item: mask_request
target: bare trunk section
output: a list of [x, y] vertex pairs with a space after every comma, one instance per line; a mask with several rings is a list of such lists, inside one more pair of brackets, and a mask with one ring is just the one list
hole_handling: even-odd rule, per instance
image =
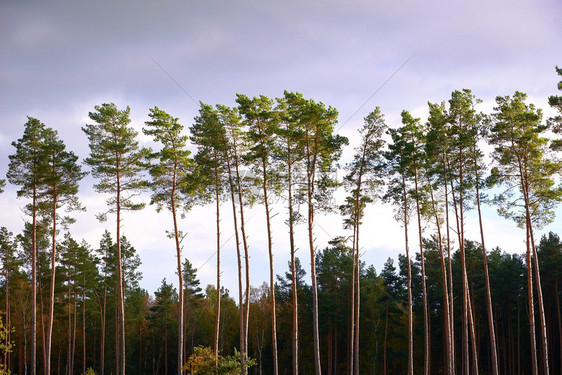
[[443, 164], [445, 171], [444, 176], [445, 198], [446, 231], [447, 241], [447, 261], [448, 269], [449, 309], [448, 314], [450, 334], [450, 354], [451, 374], [456, 374], [456, 358], [454, 317], [454, 301], [453, 280], [452, 269], [451, 246], [450, 224], [449, 211], [448, 186], [448, 175], [447, 170], [449, 167], [446, 151], [442, 155]]
[[[177, 182], [177, 161], [174, 166], [171, 196], [170, 198], [174, 229], [174, 236], [176, 248], [178, 279], [178, 346], [177, 375], [182, 375], [183, 357], [183, 345], [184, 339], [183, 335], [184, 329], [184, 319], [183, 321], [184, 313], [184, 280], [183, 280], [181, 247], [177, 219], [175, 198]], [[166, 373], [167, 371], [167, 356], [166, 358]]]
[[[227, 157], [227, 166], [229, 178], [233, 216], [234, 231], [235, 235], [237, 256], [238, 270], [239, 298], [239, 311], [240, 349], [241, 360], [240, 361], [240, 369], [241, 375], [244, 375], [245, 363], [245, 355], [244, 357], [245, 349], [245, 312], [243, 300], [243, 283], [241, 254], [238, 224], [236, 205], [235, 190], [236, 192], [235, 184], [233, 180], [231, 164], [229, 159]], [[217, 367], [218, 365], [218, 355], [215, 355], [215, 361]], [[218, 297], [220, 302], [220, 290], [217, 290]]]
[[118, 300], [118, 328], [119, 334], [117, 343], [119, 356], [117, 357], [116, 361], [118, 365], [118, 369], [117, 374], [125, 375], [126, 354], [125, 349], [125, 328], [124, 305], [124, 285], [122, 265], [121, 242], [121, 194], [120, 169], [119, 154], [116, 155], [117, 163], [117, 189], [116, 212], [117, 216], [116, 223], [116, 236], [117, 264]]
[[268, 183], [266, 165], [266, 160], [262, 158], [262, 173], [263, 185], [262, 185], [264, 196], [268, 242], [270, 277], [270, 300], [272, 311], [272, 347], [273, 365], [274, 375], [278, 375], [278, 355], [277, 340], [276, 317], [276, 304], [275, 299], [274, 276], [273, 253], [273, 249], [271, 228], [270, 211], [269, 207], [267, 183]]
[[[355, 218], [354, 219], [353, 227], [352, 248], [352, 269], [351, 292], [351, 301], [349, 335], [349, 373], [353, 375], [355, 374], [354, 363], [354, 353], [355, 347], [354, 343], [355, 331], [355, 313], [356, 277], [356, 273], [355, 260], [356, 262], [355, 252], [357, 229]], [[353, 215], [357, 214], [356, 213], [356, 206], [354, 209]]]
[[543, 356], [544, 374], [550, 374], [550, 369], [548, 352], [549, 350], [545, 314], [543, 297], [540, 276], [540, 272], [537, 251], [535, 245], [531, 213], [530, 212], [530, 189], [526, 170], [524, 176], [524, 192], [527, 222], [529, 226], [529, 232], [530, 246], [534, 268], [536, 289], [537, 293], [537, 300], [539, 312], [540, 335], [543, 351]]
[[220, 190], [218, 176], [218, 170], [215, 165], [215, 189], [216, 211], [216, 230], [217, 244], [216, 242], [217, 250], [217, 288], [216, 307], [215, 324], [213, 353], [215, 354], [215, 367], [218, 367], [219, 339], [220, 320], [221, 300], [220, 296], [221, 282], [220, 284], [221, 279], [220, 274], [221, 274], [220, 251], [221, 249], [220, 238]]
[[295, 258], [294, 223], [295, 219], [293, 210], [292, 175], [292, 166], [290, 148], [288, 146], [288, 185], [289, 207], [289, 232], [291, 264], [292, 296], [292, 315], [293, 313], [292, 320], [293, 324], [292, 331], [292, 353], [293, 357], [292, 361], [293, 369], [293, 375], [298, 375], [298, 352], [299, 348], [298, 321], [298, 300], [297, 291], [298, 287], [297, 282]]
[[426, 280], [425, 263], [423, 248], [421, 214], [419, 200], [418, 174], [416, 161], [414, 161], [414, 180], [416, 196], [416, 208], [418, 224], [418, 230], [421, 267], [422, 289], [423, 306], [424, 316], [424, 340], [425, 344], [424, 353], [425, 353], [424, 360], [424, 375], [430, 375], [430, 363], [431, 359], [430, 342], [429, 317]]
[[408, 202], [406, 189], [405, 176], [402, 175], [403, 198], [404, 206], [404, 215], [403, 219], [404, 225], [405, 247], [407, 266], [407, 280], [408, 302], [408, 368], [407, 375], [413, 375], [413, 314], [412, 287], [411, 264], [409, 251], [408, 230]]
[[247, 374], [247, 370], [245, 366], [245, 362], [247, 358], [248, 344], [249, 313], [250, 303], [250, 294], [249, 259], [249, 251], [247, 242], [247, 238], [245, 230], [244, 207], [242, 188], [241, 184], [242, 184], [239, 171], [239, 161], [235, 143], [234, 159], [235, 165], [237, 195], [238, 195], [240, 219], [240, 228], [242, 236], [242, 241], [244, 250], [245, 268], [245, 287], [244, 310], [244, 352], [241, 351], [241, 357], [244, 357], [244, 365], [242, 365], [242, 372]]
[[83, 359], [82, 357], [83, 363], [83, 369], [82, 373], [85, 374], [86, 372], [86, 351], [87, 353], [86, 346], [86, 313], [85, 315], [86, 309], [85, 291], [86, 289], [85, 276], [83, 273], [83, 277], [82, 298], [82, 333]]
[[444, 318], [443, 316], [445, 343], [444, 347], [445, 365], [445, 373], [452, 375], [454, 372], [452, 360], [452, 349], [451, 351], [452, 344], [450, 308], [449, 303], [449, 289], [447, 279], [447, 271], [442, 240], [441, 224], [436, 203], [434, 197], [433, 190], [430, 185], [430, 194], [435, 221], [438, 235], [438, 242], [441, 266], [443, 290], [443, 310]]
[[31, 297], [32, 301], [31, 314], [32, 315], [31, 322], [31, 375], [36, 375], [36, 366], [37, 358], [36, 360], [37, 334], [37, 269], [36, 271], [37, 263], [37, 237], [36, 233], [37, 219], [37, 186], [33, 185], [32, 219], [32, 270], [32, 274]]
[[477, 207], [479, 222], [479, 226], [481, 238], [481, 242], [483, 257], [484, 274], [486, 290], [486, 301], [488, 320], [490, 339], [490, 348], [492, 360], [492, 375], [499, 375], [498, 353], [494, 323], [494, 318], [491, 294], [491, 290], [485, 241], [483, 227], [483, 223], [481, 211], [480, 193], [479, 186], [480, 180], [475, 148], [473, 148], [473, 153], [476, 182], [476, 193]]
[[46, 339], [44, 351], [45, 351], [45, 374], [49, 375], [51, 367], [51, 355], [52, 337], [54, 313], [54, 304], [56, 265], [56, 242], [57, 220], [56, 212], [57, 208], [57, 189], [56, 184], [53, 184], [52, 220], [53, 221], [52, 236], [51, 265], [51, 277], [49, 299], [49, 313], [48, 318]]
[[308, 132], [305, 133], [306, 143], [307, 171], [307, 191], [308, 213], [308, 235], [311, 264], [312, 304], [313, 321], [313, 346], [315, 374], [318, 375], [322, 375], [320, 351], [320, 340], [318, 316], [318, 296], [316, 270], [314, 239], [313, 235], [314, 217], [314, 205], [313, 200], [315, 177], [316, 159], [316, 155], [311, 152], [310, 145], [310, 140]]

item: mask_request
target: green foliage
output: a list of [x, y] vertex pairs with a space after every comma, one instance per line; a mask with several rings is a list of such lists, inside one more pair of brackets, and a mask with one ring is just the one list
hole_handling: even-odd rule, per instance
[[[117, 212], [117, 207], [126, 210], [138, 210], [143, 208], [146, 204], [133, 202], [133, 197], [146, 188], [146, 182], [138, 177], [144, 168], [143, 160], [151, 150], [140, 148], [136, 138], [138, 134], [134, 129], [128, 126], [130, 122], [130, 108], [128, 107], [124, 110], [119, 110], [114, 103], [95, 106], [95, 112], [89, 112], [89, 116], [96, 124], [88, 124], [82, 128], [89, 140], [90, 155], [84, 162], [92, 168], [92, 175], [100, 181], [94, 185], [96, 191], [113, 195], [106, 200], [111, 213]], [[99, 219], [105, 219], [107, 212], [99, 215]]]
[[[6, 327], [3, 322], [2, 315], [0, 311], [0, 357], [3, 357], [12, 351], [13, 347], [13, 342], [8, 341], [10, 331], [10, 327]], [[3, 363], [0, 363], [0, 375], [10, 375], [11, 373], [9, 369], [6, 369]]]
[[4, 192], [5, 184], [6, 186], [6, 181], [4, 179], [0, 179], [0, 193], [3, 193]]
[[560, 169], [558, 163], [549, 158], [547, 151], [548, 139], [544, 136], [547, 126], [541, 123], [542, 117], [542, 111], [536, 109], [534, 105], [525, 103], [526, 94], [517, 91], [513, 97], [508, 96], [496, 98], [497, 105], [493, 116], [494, 122], [489, 138], [490, 143], [495, 146], [492, 156], [494, 160], [494, 165], [487, 183], [506, 185], [504, 191], [494, 197], [494, 201], [498, 206], [498, 213], [502, 216], [513, 219], [520, 227], [524, 227], [526, 220], [526, 209], [529, 208], [529, 219], [539, 228], [551, 222], [554, 217], [554, 208], [561, 198], [562, 190], [554, 185], [553, 175]]
[[[218, 355], [218, 366], [215, 368], [215, 355], [210, 347], [203, 347], [199, 346], [194, 348], [194, 352], [188, 360], [183, 369], [189, 374], [194, 375], [213, 375], [217, 374], [232, 375], [240, 373], [240, 353], [236, 351], [234, 356], [224, 356]], [[245, 362], [246, 369], [256, 364], [255, 360], [248, 358]]]
[[207, 104], [201, 103], [199, 114], [195, 119], [195, 123], [190, 128], [192, 143], [197, 146], [197, 153], [194, 158], [199, 170], [198, 177], [199, 181], [202, 186], [201, 192], [206, 192], [202, 195], [203, 201], [208, 201], [210, 196], [215, 195], [220, 199], [225, 189], [223, 183], [226, 178], [225, 173], [226, 167], [226, 153], [228, 149], [228, 142], [226, 136], [226, 129], [224, 124], [219, 116], [218, 110]]
[[147, 158], [157, 161], [149, 165], [149, 172], [152, 179], [150, 186], [153, 192], [151, 204], [156, 204], [159, 211], [164, 205], [171, 211], [173, 203], [175, 210], [181, 206], [188, 209], [193, 201], [192, 197], [197, 188], [197, 180], [194, 176], [195, 165], [190, 156], [191, 152], [187, 149], [188, 137], [182, 134], [184, 127], [178, 123], [179, 119], [172, 116], [156, 107], [149, 110], [152, 121], [145, 122], [147, 128], [143, 128], [143, 133], [153, 137], [154, 141], [161, 144], [162, 148], [156, 152], [149, 154]]
[[97, 375], [95, 371], [90, 367], [91, 368], [88, 368], [84, 374], [85, 375]]
[[[548, 122], [552, 129], [554, 133], [560, 135], [562, 132], [562, 95], [553, 95], [548, 98], [549, 105], [553, 108], [557, 110], [558, 114], [549, 119]], [[562, 150], [562, 139], [556, 139], [551, 143], [551, 148], [558, 151]], [[562, 77], [562, 69], [557, 66], [556, 71], [559, 76]], [[559, 81], [557, 86], [558, 90], [562, 90], [562, 80]]]
[[28, 121], [25, 125], [23, 136], [16, 142], [12, 142], [12, 146], [16, 148], [15, 154], [9, 156], [10, 162], [7, 177], [10, 183], [21, 186], [17, 193], [18, 197], [24, 196], [30, 198], [37, 194], [36, 187], [43, 182], [43, 178], [45, 171], [45, 161], [42, 149], [44, 142], [45, 125], [35, 118], [28, 117]]
[[[66, 146], [62, 140], [58, 137], [57, 131], [50, 128], [46, 128], [44, 134], [44, 143], [42, 148], [45, 159], [46, 167], [41, 196], [50, 203], [51, 208], [48, 214], [58, 216], [52, 219], [58, 219], [59, 214], [53, 211], [65, 205], [67, 212], [73, 210], [85, 210], [80, 204], [77, 196], [80, 180], [88, 173], [82, 172], [81, 167], [77, 162], [78, 158], [73, 152], [66, 150]], [[63, 223], [68, 223], [74, 220], [65, 216]]]

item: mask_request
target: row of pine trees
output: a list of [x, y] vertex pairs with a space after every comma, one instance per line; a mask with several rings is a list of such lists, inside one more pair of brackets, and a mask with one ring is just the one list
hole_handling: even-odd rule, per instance
[[[55, 130], [29, 116], [22, 137], [15, 142], [6, 178], [28, 202], [24, 208], [30, 219], [17, 241], [4, 227], [2, 246], [7, 327], [16, 327], [18, 361], [4, 353], [3, 365], [20, 373], [60, 373], [63, 362], [68, 374], [76, 372], [79, 312], [82, 320], [82, 372], [89, 363], [101, 373], [175, 372], [181, 374], [188, 356], [199, 343], [210, 346], [218, 369], [221, 351], [239, 349], [239, 373], [245, 374], [255, 358], [266, 373], [363, 373], [381, 368], [379, 354], [366, 356], [381, 342], [365, 344], [365, 340], [377, 337], [365, 308], [380, 298], [364, 298], [370, 282], [387, 296], [382, 370], [397, 373], [502, 373], [506, 370], [549, 374], [559, 367], [555, 348], [561, 337], [553, 334], [551, 300], [547, 301], [537, 246], [536, 231], [554, 219], [554, 211], [562, 196], [562, 190], [556, 183], [560, 173], [558, 133], [562, 130], [562, 96], [550, 96], [549, 103], [560, 114], [544, 122], [541, 111], [527, 102], [525, 93], [497, 97], [493, 114], [477, 112], [478, 99], [467, 89], [453, 92], [448, 102], [429, 103], [429, 117], [425, 123], [403, 110], [401, 126], [388, 127], [379, 107], [365, 118], [353, 159], [346, 164], [343, 181], [338, 181], [334, 172], [348, 139], [337, 134], [337, 110], [296, 93], [286, 92], [279, 98], [236, 96], [237, 107], [202, 104], [188, 137], [178, 119], [154, 106], [142, 131], [158, 145], [156, 150], [140, 146], [137, 132], [130, 125], [130, 108], [120, 109], [113, 103], [96, 106], [83, 130], [89, 141], [90, 155], [83, 161], [96, 181], [95, 190], [107, 197], [107, 211], [98, 214], [99, 220], [115, 219], [115, 238], [106, 232], [96, 253], [85, 243], [78, 243], [70, 236], [71, 212], [82, 209], [77, 190], [86, 172]], [[514, 271], [525, 278], [518, 297], [517, 320], [527, 321], [528, 332], [517, 331], [518, 338], [529, 345], [524, 353], [506, 355], [498, 315], [506, 301], [494, 292], [491, 257], [494, 253], [485, 247], [485, 221], [481, 213], [482, 204], [493, 204], [501, 215], [514, 220], [525, 232], [524, 270]], [[151, 191], [150, 203], [170, 213], [177, 263], [178, 291], [164, 281], [153, 302], [138, 285], [138, 259], [130, 243], [121, 233], [123, 211], [142, 209], [144, 191]], [[395, 205], [395, 217], [404, 228], [405, 252], [398, 277], [387, 267], [378, 277], [372, 268], [365, 269], [359, 254], [368, 245], [360, 243], [360, 229], [366, 206], [378, 200]], [[193, 269], [182, 253], [184, 236], [177, 219], [195, 205], [214, 207], [216, 218], [216, 283], [203, 298], [197, 290]], [[258, 292], [252, 290], [250, 276], [251, 244], [248, 240], [247, 209], [254, 204], [264, 209], [269, 258], [269, 282]], [[221, 287], [221, 210], [228, 206], [233, 223], [238, 271], [237, 303]], [[319, 254], [315, 239], [315, 216], [338, 209], [349, 238], [332, 240], [331, 246]], [[274, 248], [271, 219], [273, 197], [283, 196], [289, 249]], [[326, 287], [321, 281], [340, 271], [345, 273], [333, 288], [348, 287], [331, 311], [345, 309], [345, 318], [332, 318], [321, 304]], [[402, 358], [387, 361], [391, 305], [403, 312], [392, 332], [406, 331], [399, 352]], [[195, 313], [200, 302], [212, 300], [214, 324], [204, 341], [196, 342], [193, 330], [203, 317]], [[290, 252], [289, 274], [276, 285], [273, 255], [280, 251]], [[477, 211], [480, 237], [477, 245], [465, 238], [467, 211]], [[303, 283], [301, 267], [294, 253], [300, 245], [310, 252], [310, 287]], [[250, 326], [266, 321], [252, 318], [252, 303], [261, 304], [270, 325], [252, 338]], [[322, 269], [328, 249], [336, 249], [341, 262], [349, 261], [349, 268]], [[142, 324], [161, 330], [151, 343], [143, 339]], [[227, 335], [226, 318], [236, 311], [238, 330]], [[342, 185], [348, 195], [342, 205], [335, 206], [332, 196]], [[295, 229], [306, 227], [308, 244], [295, 244]], [[290, 340], [282, 341], [288, 330], [278, 333], [282, 318], [289, 316]], [[18, 324], [12, 301], [21, 297]], [[412, 259], [410, 242], [419, 245], [416, 262]], [[481, 263], [474, 267], [474, 248], [481, 252]], [[477, 300], [476, 273], [484, 291]], [[164, 354], [155, 340], [164, 337]], [[99, 338], [96, 348], [86, 337]], [[440, 332], [439, 344], [435, 343], [436, 326]], [[57, 342], [64, 336], [66, 331], [67, 346]], [[163, 310], [176, 314], [156, 317]], [[64, 330], [61, 315], [68, 319]], [[558, 305], [558, 326], [562, 330]]]

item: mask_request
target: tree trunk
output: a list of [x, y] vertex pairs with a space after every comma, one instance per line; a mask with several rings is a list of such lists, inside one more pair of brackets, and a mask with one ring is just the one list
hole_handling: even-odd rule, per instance
[[[442, 278], [443, 290], [443, 315], [444, 329], [443, 331], [445, 340], [444, 353], [445, 373], [452, 375], [454, 374], [451, 351], [452, 341], [451, 332], [451, 320], [449, 302], [449, 289], [447, 279], [447, 271], [442, 240], [441, 226], [436, 203], [434, 197], [433, 190], [430, 185], [430, 194], [432, 205], [432, 209], [434, 214], [436, 227], [437, 229]], [[446, 207], [447, 211], [448, 207]]]
[[295, 257], [294, 224], [295, 219], [293, 210], [292, 175], [292, 164], [290, 156], [290, 146], [288, 149], [288, 164], [287, 162], [288, 174], [289, 220], [289, 235], [290, 245], [291, 267], [292, 295], [292, 325], [293, 323], [292, 332], [292, 355], [293, 375], [298, 375], [298, 361], [299, 342], [298, 317], [298, 299], [297, 292], [298, 288], [297, 281]]
[[85, 292], [86, 288], [85, 281], [85, 276], [83, 273], [83, 279], [82, 300], [83, 305], [82, 308], [82, 334], [83, 356], [83, 369], [82, 373], [85, 374], [86, 372], [86, 320], [85, 316], [86, 308]]
[[37, 221], [37, 186], [33, 185], [32, 219], [32, 252], [31, 267], [32, 267], [31, 294], [32, 303], [31, 310], [31, 358], [31, 375], [36, 375], [36, 364], [37, 330], [37, 277], [36, 273], [37, 259], [36, 261], [37, 253], [37, 237], [36, 233]]
[[56, 184], [53, 184], [52, 220], [53, 221], [52, 236], [51, 267], [51, 276], [49, 300], [49, 312], [45, 348], [45, 374], [48, 375], [51, 373], [51, 355], [52, 337], [54, 313], [54, 303], [56, 268], [56, 242], [57, 220], [56, 212], [57, 206], [57, 189]]
[[[245, 312], [243, 298], [243, 283], [241, 254], [237, 214], [235, 192], [236, 190], [232, 175], [233, 173], [229, 159], [227, 157], [227, 167], [228, 171], [232, 205], [234, 230], [236, 243], [237, 259], [238, 266], [239, 306], [239, 319], [240, 341], [240, 353], [241, 357], [240, 362], [240, 369], [241, 375], [244, 375], [245, 371], [245, 356], [243, 355], [245, 352], [245, 318], [244, 320]], [[215, 355], [215, 365], [218, 366], [218, 355]], [[220, 302], [220, 290], [217, 290], [218, 297]]]
[[406, 189], [405, 176], [402, 174], [403, 199], [404, 205], [403, 220], [404, 224], [405, 246], [407, 265], [407, 280], [408, 302], [408, 365], [407, 375], [413, 375], [413, 313], [412, 288], [411, 290], [412, 285], [411, 264], [409, 251], [408, 230], [408, 202]]
[[218, 367], [219, 341], [220, 318], [221, 304], [220, 292], [221, 286], [221, 270], [221, 265], [220, 261], [221, 247], [220, 240], [221, 236], [220, 227], [220, 195], [219, 176], [217, 167], [215, 165], [215, 189], [216, 211], [216, 235], [217, 257], [217, 273], [216, 280], [217, 286], [216, 309], [215, 319], [214, 342], [213, 351], [215, 355], [215, 367]]
[[490, 340], [490, 348], [492, 360], [492, 375], [499, 375], [498, 352], [496, 342], [496, 337], [494, 325], [494, 317], [492, 305], [490, 280], [488, 266], [485, 243], [482, 218], [479, 185], [480, 182], [478, 166], [476, 156], [476, 151], [473, 147], [474, 166], [476, 179], [476, 195], [479, 224], [481, 239], [481, 243], [483, 255], [483, 262], [486, 292], [486, 303], [487, 309]]
[[[349, 330], [349, 374], [355, 375], [354, 366], [354, 351], [355, 347], [354, 343], [355, 331], [355, 313], [356, 277], [356, 268], [355, 264], [356, 260], [355, 251], [357, 231], [357, 222], [353, 216], [353, 225], [352, 248], [352, 269], [351, 290], [351, 294], [350, 298], [351, 304], [349, 320], [350, 321]], [[355, 215], [357, 211], [355, 206], [354, 210], [353, 215]]]
[[268, 191], [267, 187], [268, 179], [266, 167], [266, 160], [262, 158], [262, 172], [263, 184], [262, 184], [266, 217], [266, 222], [268, 241], [269, 262], [270, 274], [270, 300], [272, 312], [272, 350], [274, 375], [278, 375], [278, 357], [277, 340], [276, 317], [275, 287], [274, 282], [273, 250], [271, 227], [270, 212], [268, 198]]
[[116, 232], [117, 268], [118, 290], [118, 310], [119, 352], [118, 350], [119, 355], [116, 360], [120, 366], [117, 374], [125, 375], [126, 354], [125, 349], [125, 339], [124, 294], [124, 284], [122, 266], [121, 241], [121, 188], [119, 171], [120, 167], [119, 162], [119, 155], [116, 155], [118, 161], [117, 164], [117, 192], [116, 209], [117, 219]]
[[453, 281], [452, 268], [451, 245], [449, 210], [448, 187], [448, 176], [447, 169], [450, 167], [448, 161], [447, 153], [445, 151], [442, 155], [443, 164], [445, 167], [444, 179], [445, 197], [446, 232], [447, 240], [447, 259], [448, 271], [449, 309], [448, 314], [450, 334], [450, 352], [449, 354], [450, 358], [451, 374], [456, 374], [456, 354], [455, 341], [454, 302], [454, 298]]
[[[177, 374], [182, 375], [183, 357], [183, 343], [184, 339], [183, 334], [184, 330], [183, 329], [184, 322], [183, 318], [184, 304], [184, 285], [182, 267], [182, 260], [181, 247], [177, 220], [175, 198], [177, 179], [177, 162], [174, 167], [171, 197], [170, 198], [174, 229], [174, 236], [175, 240], [177, 261], [178, 279], [178, 343]], [[167, 372], [167, 355], [166, 357], [166, 374]], [[167, 341], [166, 346], [167, 348]]]
[[[239, 162], [237, 150], [235, 149], [234, 154], [235, 169], [237, 184], [236, 183], [239, 203], [240, 223], [240, 228], [242, 236], [242, 241], [244, 250], [245, 266], [245, 286], [244, 321], [244, 353], [241, 349], [241, 357], [244, 357], [244, 362], [246, 361], [248, 348], [248, 335], [249, 321], [250, 299], [250, 283], [249, 260], [249, 250], [247, 242], [247, 236], [245, 230], [244, 206], [240, 174], [239, 171]], [[247, 373], [244, 363], [243, 368], [243, 373]], [[233, 146], [236, 148], [236, 145]]]
[[383, 350], [383, 375], [387, 375], [387, 348], [388, 328], [389, 308], [389, 300], [387, 300], [386, 308], [385, 323], [384, 339]]
[[422, 289], [423, 306], [424, 316], [424, 343], [425, 341], [424, 350], [425, 355], [424, 358], [424, 375], [430, 375], [430, 359], [431, 361], [429, 322], [429, 317], [427, 293], [426, 279], [425, 266], [425, 262], [423, 248], [422, 230], [421, 213], [419, 200], [418, 174], [416, 161], [414, 161], [414, 178], [416, 197], [416, 212], [417, 212], [419, 243], [421, 267]]
[[562, 318], [560, 312], [560, 296], [558, 290], [558, 276], [556, 276], [556, 283], [554, 291], [555, 294], [556, 292], [556, 314], [558, 326], [558, 348], [559, 352], [558, 357], [558, 361], [559, 371], [562, 372]]

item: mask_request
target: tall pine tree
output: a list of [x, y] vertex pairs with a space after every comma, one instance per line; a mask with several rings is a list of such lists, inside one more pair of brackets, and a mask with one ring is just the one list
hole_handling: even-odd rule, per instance
[[140, 147], [136, 138], [138, 134], [133, 128], [128, 126], [130, 122], [130, 107], [120, 111], [114, 103], [95, 106], [95, 112], [90, 112], [88, 117], [96, 123], [88, 124], [82, 129], [89, 138], [90, 155], [84, 162], [92, 168], [92, 175], [100, 181], [93, 186], [99, 193], [106, 193], [112, 195], [107, 199], [108, 211], [98, 216], [104, 221], [108, 212], [116, 214], [116, 231], [118, 294], [118, 330], [119, 344], [117, 350], [119, 360], [117, 368], [119, 374], [125, 375], [125, 330], [124, 299], [121, 248], [121, 215], [123, 210], [139, 210], [144, 207], [144, 203], [136, 203], [133, 199], [138, 192], [146, 188], [146, 184], [140, 176], [143, 169], [142, 163], [149, 150]]

